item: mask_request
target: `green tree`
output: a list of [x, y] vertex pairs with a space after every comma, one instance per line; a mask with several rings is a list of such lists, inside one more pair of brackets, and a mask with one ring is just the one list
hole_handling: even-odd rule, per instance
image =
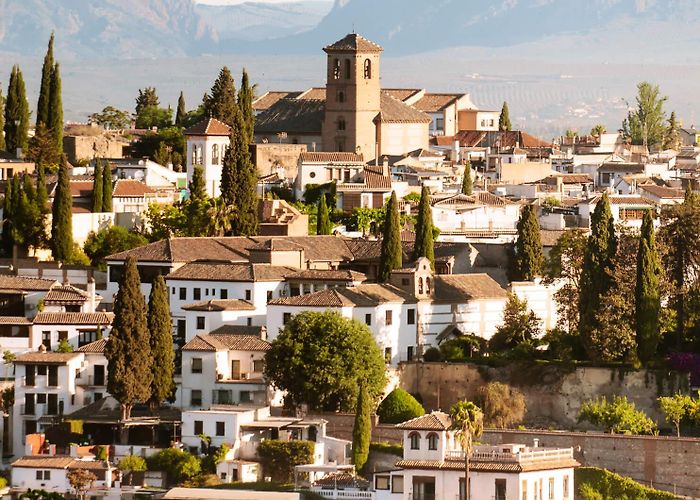
[[667, 422], [675, 426], [677, 437], [680, 437], [680, 426], [683, 420], [690, 416], [690, 411], [693, 405], [693, 401], [691, 397], [678, 392], [672, 396], [658, 398], [659, 407], [664, 414]]
[[397, 387], [384, 398], [379, 405], [377, 412], [381, 423], [396, 424], [424, 415], [425, 411], [423, 407], [411, 394], [404, 390]]
[[103, 191], [102, 206], [102, 212], [111, 212], [113, 209], [113, 185], [112, 178], [111, 165], [107, 159], [103, 164], [102, 172], [103, 178], [102, 187]]
[[599, 137], [607, 132], [605, 125], [599, 123], [592, 127], [591, 132], [590, 130], [590, 135], [595, 137]]
[[396, 195], [393, 190], [386, 207], [386, 215], [381, 245], [381, 251], [378, 275], [378, 282], [384, 282], [388, 281], [392, 270], [402, 268], [402, 250], [400, 234], [401, 229]]
[[670, 149], [679, 150], [681, 142], [680, 133], [680, 125], [677, 120], [676, 115], [674, 110], [670, 116], [668, 122], [665, 132], [663, 145], [663, 149]]
[[63, 121], [62, 90], [59, 64], [55, 63], [52, 73], [50, 85], [49, 104], [47, 126], [51, 131], [54, 141], [54, 145], [57, 157], [60, 157], [63, 152]]
[[92, 212], [97, 213], [102, 212], [102, 206], [104, 194], [103, 189], [103, 169], [101, 160], [97, 157], [95, 161], [93, 181], [93, 186], [92, 199], [93, 203]]
[[58, 164], [61, 157], [57, 152], [55, 142], [55, 138], [49, 128], [41, 121], [36, 127], [34, 136], [28, 142], [27, 158], [38, 165], [45, 166], [52, 166]]
[[45, 168], [43, 164], [39, 163], [37, 166], [37, 172], [36, 203], [40, 210], [42, 214], [47, 215], [50, 211], [48, 200], [48, 194], [47, 190], [45, 172]]
[[73, 248], [72, 215], [72, 197], [69, 178], [67, 161], [63, 157], [59, 167], [58, 180], [52, 207], [52, 215], [51, 248], [54, 259], [58, 261], [64, 261], [71, 259]]
[[359, 390], [357, 401], [354, 424], [352, 434], [352, 458], [355, 468], [358, 472], [362, 470], [368, 458], [372, 427], [371, 424], [371, 400], [364, 384], [362, 384]]
[[247, 144], [253, 143], [254, 129], [254, 125], [255, 119], [252, 107], [252, 103], [254, 99], [254, 90], [250, 83], [248, 73], [244, 67], [242, 74], [241, 86], [238, 93], [238, 107], [242, 116], [242, 122], [243, 126], [241, 131], [244, 135]]
[[465, 164], [461, 192], [466, 195], [471, 196], [473, 192], [473, 181], [472, 177], [473, 173], [472, 171], [471, 162], [467, 161]]
[[499, 118], [499, 131], [511, 131], [512, 126], [510, 121], [508, 103], [504, 101], [501, 112]]
[[12, 237], [13, 231], [13, 223], [14, 217], [13, 210], [15, 194], [11, 180], [7, 180], [5, 188], [5, 194], [3, 202], [3, 218], [2, 244], [5, 255], [12, 255], [14, 242]]
[[326, 203], [326, 196], [324, 195], [319, 198], [319, 205], [317, 215], [317, 235], [330, 235], [332, 230], [331, 222], [330, 221], [328, 207]]
[[540, 336], [540, 320], [534, 312], [528, 308], [527, 300], [523, 299], [519, 299], [517, 295], [510, 293], [504, 311], [503, 323], [498, 327], [489, 342], [489, 349], [494, 352], [511, 349], [521, 344], [531, 344]]
[[184, 97], [184, 93], [181, 91], [179, 96], [178, 101], [175, 119], [175, 126], [179, 127], [183, 127], [186, 114], [185, 101]]
[[2, 94], [2, 90], [0, 87], [0, 151], [5, 151], [6, 147], [5, 138], [5, 129], [4, 125], [5, 113], [5, 100]]
[[72, 345], [66, 339], [62, 339], [59, 343], [58, 347], [57, 348], [57, 352], [62, 353], [70, 353], [74, 351], [74, 349]]
[[20, 217], [22, 221], [20, 229], [26, 247], [32, 246], [36, 249], [44, 244], [46, 240], [45, 227], [45, 217], [40, 205], [41, 201], [38, 197], [37, 191], [34, 187], [34, 182], [32, 178], [29, 174], [23, 174], [22, 196], [22, 207], [20, 210]]
[[145, 301], [140, 289], [140, 281], [135, 259], [128, 256], [125, 265], [123, 275], [114, 303], [114, 318], [111, 332], [105, 348], [105, 355], [108, 361], [108, 391], [121, 405], [121, 421], [126, 421], [130, 419], [132, 407], [136, 402], [147, 402], [151, 395], [153, 357], [150, 348]]
[[358, 321], [345, 318], [334, 312], [303, 312], [291, 318], [274, 342], [265, 359], [265, 376], [277, 387], [286, 391], [285, 403], [294, 408], [307, 403], [311, 409], [348, 411], [356, 406], [359, 387], [365, 381], [369, 399], [375, 401], [384, 388], [386, 379], [384, 358], [368, 327]]
[[587, 421], [594, 425], [605, 428], [607, 432], [622, 434], [654, 434], [656, 431], [656, 424], [647, 416], [625, 397], [614, 396], [613, 400], [609, 403], [605, 397], [599, 399], [586, 401], [582, 404], [578, 419], [579, 422]]
[[145, 129], [149, 129], [154, 127], [159, 129], [164, 128], [168, 128], [172, 126], [172, 110], [169, 108], [163, 108], [150, 106], [143, 109], [137, 116], [135, 120], [135, 124], [136, 128]]
[[96, 232], [90, 232], [84, 245], [84, 251], [91, 261], [91, 265], [96, 267], [101, 270], [106, 270], [106, 265], [105, 258], [110, 255], [132, 249], [141, 246], [145, 245], [149, 242], [144, 236], [138, 233], [128, 231], [125, 227], [119, 226], [111, 226]]
[[526, 408], [525, 399], [523, 393], [519, 390], [506, 384], [498, 382], [491, 382], [479, 388], [479, 405], [483, 410], [484, 418], [484, 422], [486, 426], [504, 429], [522, 422], [526, 412]]
[[550, 251], [546, 262], [547, 268], [546, 279], [550, 281], [556, 279], [561, 279], [562, 285], [556, 293], [555, 298], [557, 306], [558, 327], [570, 334], [578, 333], [579, 317], [578, 303], [579, 299], [579, 286], [585, 250], [587, 243], [587, 237], [584, 231], [572, 230], [562, 234]]
[[51, 81], [54, 65], [54, 57], [53, 53], [54, 41], [54, 34], [52, 31], [48, 45], [47, 51], [44, 58], [42, 69], [42, 74], [40, 86], [40, 90], [37, 104], [36, 117], [36, 126], [38, 127], [40, 123], [48, 126], [50, 95], [50, 89]]
[[[257, 185], [258, 179], [257, 170], [250, 157], [249, 145], [243, 133], [236, 133], [234, 150], [236, 157], [234, 195], [234, 201], [236, 209], [232, 220], [231, 229], [235, 236], [256, 236], [259, 230]], [[235, 111], [235, 130], [244, 130], [243, 118], [240, 112]]]
[[154, 280], [151, 289], [148, 306], [148, 320], [147, 324], [150, 335], [150, 349], [153, 362], [151, 366], [152, 376], [149, 404], [152, 410], [157, 409], [161, 403], [171, 396], [175, 390], [174, 373], [174, 357], [171, 314], [168, 299], [168, 289], [162, 276], [158, 275]]
[[[205, 113], [205, 115], [219, 120], [236, 129], [236, 133], [242, 129], [239, 123], [236, 127], [236, 116], [239, 110], [238, 106], [234, 80], [228, 67], [224, 66], [221, 70], [211, 89], [209, 94], [205, 94], [203, 101]], [[248, 143], [243, 136], [243, 143], [247, 146]]]
[[4, 123], [6, 150], [13, 154], [19, 149], [26, 151], [28, 143], [29, 111], [24, 80], [19, 66], [15, 65], [12, 69], [9, 84], [7, 97], [5, 103], [5, 118]]
[[628, 113], [627, 122], [627, 126], [629, 130], [629, 138], [633, 144], [643, 145], [647, 147], [658, 146], [663, 143], [666, 130], [665, 123], [665, 113], [663, 107], [667, 97], [661, 96], [659, 86], [646, 82], [642, 82], [637, 85], [638, 93], [636, 99], [636, 108]]
[[102, 126], [107, 129], [124, 129], [130, 126], [131, 119], [128, 111], [121, 110], [111, 106], [107, 106], [100, 112], [91, 114], [88, 119], [89, 123], [95, 123]]
[[196, 166], [194, 169], [192, 178], [189, 184], [189, 195], [190, 199], [200, 200], [208, 197], [205, 190], [204, 172], [202, 166]]
[[420, 257], [425, 257], [429, 259], [433, 268], [435, 259], [434, 254], [433, 225], [432, 212], [430, 202], [430, 194], [427, 186], [422, 187], [420, 202], [419, 201], [417, 220], [415, 228], [416, 236], [413, 255], [413, 259], [416, 260]]
[[142, 91], [140, 88], [138, 91], [139, 94], [136, 100], [135, 114], [138, 116], [144, 109], [151, 107], [159, 107], [159, 100], [156, 91], [155, 87], [147, 87]]
[[637, 271], [635, 293], [635, 320], [638, 358], [645, 363], [653, 359], [660, 339], [660, 325], [659, 316], [661, 307], [660, 286], [659, 276], [661, 272], [659, 259], [656, 248], [653, 219], [649, 209], [644, 214], [639, 241], [637, 256]]
[[517, 225], [517, 239], [515, 243], [514, 268], [514, 280], [519, 281], [532, 281], [537, 277], [542, 276], [545, 262], [541, 239], [540, 228], [533, 205], [526, 205], [523, 209]]
[[456, 436], [460, 443], [464, 454], [465, 468], [465, 479], [464, 483], [465, 487], [465, 500], [471, 500], [469, 455], [471, 454], [474, 439], [480, 437], [483, 431], [483, 423], [484, 417], [480, 408], [470, 401], [461, 400], [454, 404], [450, 410], [451, 428], [457, 431]]

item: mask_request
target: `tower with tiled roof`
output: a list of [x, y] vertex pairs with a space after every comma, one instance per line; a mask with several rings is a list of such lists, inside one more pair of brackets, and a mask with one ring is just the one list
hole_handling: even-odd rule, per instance
[[192, 126], [184, 131], [186, 142], [186, 166], [188, 186], [191, 181], [196, 167], [201, 167], [203, 171], [206, 191], [209, 196], [216, 197], [220, 195], [220, 185], [224, 154], [229, 145], [230, 127], [224, 123], [214, 118], [208, 117]]
[[379, 75], [381, 47], [358, 34], [352, 33], [323, 49], [327, 54], [327, 75], [325, 113], [322, 129], [323, 148], [327, 151], [335, 151], [361, 153], [366, 161], [375, 157], [376, 129], [373, 121], [381, 109], [381, 92]]

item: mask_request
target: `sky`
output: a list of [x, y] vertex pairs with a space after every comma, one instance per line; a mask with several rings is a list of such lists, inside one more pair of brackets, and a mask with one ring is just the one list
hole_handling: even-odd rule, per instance
[[[251, 1], [252, 0], [195, 0], [197, 3], [213, 5], [231, 5], [238, 4]], [[256, 2], [261, 3], [286, 3], [297, 2], [301, 0], [255, 0]], [[322, 1], [332, 2], [334, 0], [319, 0]]]

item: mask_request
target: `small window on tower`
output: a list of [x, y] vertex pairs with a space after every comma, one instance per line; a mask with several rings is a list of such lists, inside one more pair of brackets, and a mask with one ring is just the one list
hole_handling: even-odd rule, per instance
[[333, 71], [333, 78], [335, 79], [339, 79], [340, 77], [340, 61], [336, 58], [335, 60], [334, 58]]
[[344, 63], [345, 65], [345, 73], [344, 75], [345, 79], [349, 79], [350, 78], [351, 68], [351, 62], [349, 59], [345, 59]]
[[215, 143], [212, 147], [212, 164], [214, 165], [218, 165], [219, 163], [219, 145]]
[[367, 79], [371, 79], [371, 62], [369, 59], [365, 59], [364, 64], [364, 78]]
[[345, 118], [339, 118], [338, 121], [337, 127], [339, 131], [344, 131], [346, 128], [346, 123], [344, 119]]
[[345, 95], [343, 91], [338, 91], [337, 96], [337, 102], [342, 103], [346, 102], [345, 101]]

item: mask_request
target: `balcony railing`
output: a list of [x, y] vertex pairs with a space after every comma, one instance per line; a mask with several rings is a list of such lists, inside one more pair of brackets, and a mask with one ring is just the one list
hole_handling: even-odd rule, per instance
[[[521, 463], [537, 461], [549, 461], [567, 459], [573, 458], [573, 448], [566, 448], [562, 449], [549, 449], [525, 451], [518, 453], [514, 453], [499, 451], [495, 451], [476, 450], [471, 453], [470, 460], [476, 462], [508, 462]], [[464, 461], [465, 457], [464, 451], [460, 450], [448, 450], [445, 456], [446, 460], [451, 460]]]
[[314, 492], [320, 494], [323, 498], [330, 499], [345, 500], [368, 499], [374, 499], [373, 492], [369, 491], [357, 491], [335, 490], [331, 490], [313, 489]]
[[106, 377], [101, 377], [96, 379], [94, 376], [91, 375], [87, 376], [83, 376], [76, 379], [77, 385], [82, 386], [87, 386], [102, 387], [106, 386]]

